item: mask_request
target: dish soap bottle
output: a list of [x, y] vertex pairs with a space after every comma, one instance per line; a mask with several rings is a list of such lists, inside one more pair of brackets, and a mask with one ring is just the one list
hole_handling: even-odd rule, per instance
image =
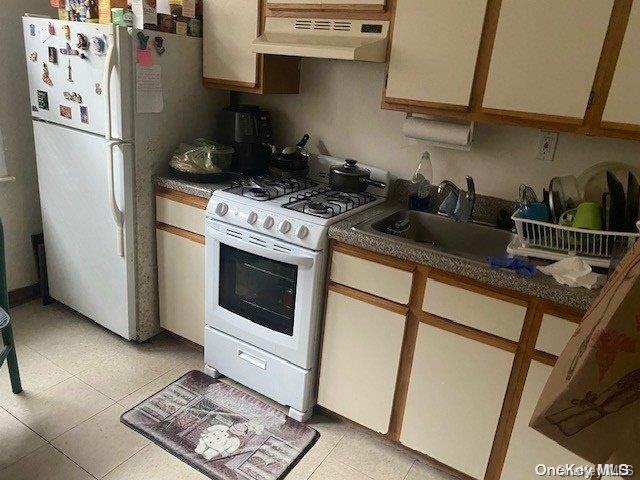
[[430, 206], [430, 187], [433, 181], [433, 168], [429, 152], [425, 151], [418, 163], [417, 169], [413, 176], [410, 187], [409, 206], [410, 210], [424, 211], [428, 211]]

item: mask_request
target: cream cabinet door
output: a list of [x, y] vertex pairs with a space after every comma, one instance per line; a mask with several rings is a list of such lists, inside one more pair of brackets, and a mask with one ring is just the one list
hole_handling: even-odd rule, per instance
[[569, 464], [584, 465], [590, 465], [590, 463], [577, 456], [528, 426], [542, 391], [551, 372], [552, 367], [533, 361], [530, 366], [511, 437], [506, 458], [501, 477], [505, 480], [532, 478], [537, 478], [535, 471], [535, 466], [541, 464], [552, 466]]
[[210, 0], [204, 2], [203, 60], [203, 72], [206, 79], [224, 81], [251, 87], [255, 86], [257, 82], [257, 59], [256, 54], [252, 52], [252, 43], [258, 35], [259, 9], [260, 4], [259, 0]]
[[388, 431], [402, 346], [406, 316], [352, 298], [330, 290], [327, 300], [319, 379], [318, 403], [328, 409], [378, 432], [384, 433]]
[[486, 0], [401, 0], [397, 4], [386, 90], [386, 97], [392, 101], [415, 101], [449, 105], [460, 108], [468, 107], [484, 20]]
[[203, 345], [205, 321], [204, 292], [205, 245], [161, 229], [156, 229], [159, 300], [160, 322], [162, 327], [195, 343]]
[[501, 8], [483, 104], [484, 109], [566, 117], [580, 119], [584, 117], [613, 6], [613, 0], [503, 0]]
[[627, 124], [624, 126], [634, 126], [640, 130], [640, 91], [639, 87], [640, 81], [640, 2], [634, 1], [626, 32], [603, 115], [602, 121], [608, 123]]
[[400, 440], [403, 444], [428, 455], [445, 464], [477, 479], [484, 478], [512, 366], [514, 354], [425, 324], [419, 326]]

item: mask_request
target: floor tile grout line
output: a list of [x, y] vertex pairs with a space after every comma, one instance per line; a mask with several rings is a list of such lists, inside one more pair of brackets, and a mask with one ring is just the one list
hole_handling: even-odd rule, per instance
[[52, 447], [61, 454], [85, 472], [92, 478], [97, 479], [97, 478], [79, 464], [58, 448], [50, 442], [48, 442], [51, 447]]
[[152, 441], [148, 440], [146, 444], [139, 449], [116, 466], [111, 469], [107, 473], [100, 477], [100, 479], [104, 479], [106, 477], [115, 470], [131, 459], [138, 454], [143, 450], [149, 446], [154, 444]]
[[339, 459], [335, 459], [336, 462], [353, 470], [359, 473], [372, 480], [376, 480], [375, 478], [371, 476], [366, 473], [361, 471], [358, 469]]
[[329, 451], [322, 459], [317, 466], [313, 469], [311, 473], [307, 478], [307, 480], [309, 480], [320, 466], [324, 463], [329, 456], [335, 449], [341, 440], [344, 438], [345, 434], [342, 434], [340, 437]]
[[403, 478], [403, 480], [407, 480], [407, 477], [408, 479], [410, 473], [413, 468], [418, 462], [419, 461], [414, 459], [411, 465], [410, 465], [409, 469], [406, 474]]

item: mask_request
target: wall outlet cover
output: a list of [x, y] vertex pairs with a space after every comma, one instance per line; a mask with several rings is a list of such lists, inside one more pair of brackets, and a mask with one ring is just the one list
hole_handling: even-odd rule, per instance
[[545, 161], [553, 161], [556, 149], [557, 142], [559, 134], [556, 132], [540, 131], [537, 154], [536, 157], [537, 159]]

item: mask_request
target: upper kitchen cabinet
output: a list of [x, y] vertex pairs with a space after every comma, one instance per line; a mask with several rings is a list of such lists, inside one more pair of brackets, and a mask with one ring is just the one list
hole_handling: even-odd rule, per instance
[[626, 31], [617, 63], [602, 118], [602, 128], [609, 129], [617, 129], [623, 131], [629, 131], [640, 132], [640, 91], [638, 87], [640, 83], [640, 34], [640, 1], [636, 1], [633, 5], [627, 26]]
[[588, 106], [613, 6], [613, 0], [502, 0], [481, 111], [486, 113], [568, 124], [581, 124]]
[[295, 58], [256, 54], [252, 52], [252, 43], [261, 32], [263, 20], [260, 0], [217, 0], [204, 2], [203, 65], [204, 85], [215, 88], [253, 93], [299, 93], [299, 59]]
[[386, 6], [386, 0], [268, 0], [267, 5], [270, 9], [277, 10], [305, 10], [328, 11], [342, 11], [347, 12], [352, 11], [356, 12], [369, 11], [383, 11]]
[[410, 105], [458, 110], [468, 109], [482, 33], [487, 0], [402, 0], [397, 3], [384, 104]]

